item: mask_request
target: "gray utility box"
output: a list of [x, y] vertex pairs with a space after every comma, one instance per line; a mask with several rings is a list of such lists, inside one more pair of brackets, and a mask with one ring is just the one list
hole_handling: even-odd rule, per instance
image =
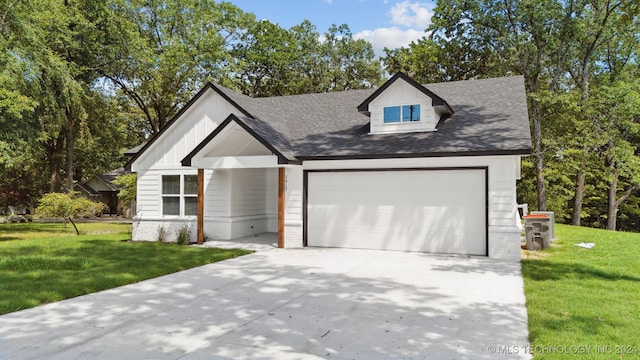
[[550, 222], [549, 227], [550, 225], [551, 241], [552, 241], [556, 239], [555, 234], [554, 223], [555, 225], [555, 216], [554, 212], [548, 211], [532, 211], [531, 214], [539, 214], [546, 215], [550, 218]]
[[551, 220], [548, 216], [540, 214], [534, 214], [522, 217], [525, 219], [525, 224], [526, 246], [528, 250], [544, 250], [550, 246], [551, 238], [550, 226]]

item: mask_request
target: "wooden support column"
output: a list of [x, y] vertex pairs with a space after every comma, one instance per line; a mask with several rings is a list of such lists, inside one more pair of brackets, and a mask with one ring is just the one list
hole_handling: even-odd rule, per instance
[[204, 169], [198, 169], [197, 180], [197, 244], [203, 244], [204, 240], [204, 185]]
[[281, 167], [278, 170], [278, 220], [278, 242], [277, 244], [278, 248], [284, 248], [284, 237], [285, 227], [284, 225], [285, 221], [284, 216], [285, 218], [285, 168]]

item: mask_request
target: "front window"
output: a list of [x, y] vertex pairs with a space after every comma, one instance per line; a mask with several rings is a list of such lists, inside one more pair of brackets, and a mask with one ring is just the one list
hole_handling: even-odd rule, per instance
[[193, 216], [197, 215], [197, 175], [162, 175], [162, 214], [174, 216]]
[[416, 104], [411, 105], [397, 106], [385, 107], [383, 113], [383, 123], [412, 122], [420, 121], [420, 105]]

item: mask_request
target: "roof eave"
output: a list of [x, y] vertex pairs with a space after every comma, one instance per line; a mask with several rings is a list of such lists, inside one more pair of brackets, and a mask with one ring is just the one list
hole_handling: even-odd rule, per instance
[[320, 161], [327, 160], [334, 160], [383, 159], [406, 158], [420, 158], [443, 157], [449, 157], [484, 156], [524, 155], [531, 155], [531, 147], [527, 148], [503, 150], [468, 151], [446, 152], [432, 152], [410, 153], [382, 154], [363, 154], [341, 155], [304, 156], [298, 156], [298, 159], [302, 161], [311, 161], [316, 160]]

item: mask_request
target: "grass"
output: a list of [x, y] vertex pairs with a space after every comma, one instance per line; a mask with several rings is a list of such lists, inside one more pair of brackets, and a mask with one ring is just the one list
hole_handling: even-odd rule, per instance
[[25, 223], [23, 224], [0, 224], [0, 314], [7, 313], [128, 284], [206, 264], [250, 253], [250, 251], [235, 249], [231, 250], [162, 244], [154, 242], [130, 242], [130, 224], [86, 223], [79, 224], [80, 230], [88, 234], [77, 236], [70, 225], [65, 228], [63, 224], [45, 224]]
[[[64, 236], [72, 236], [76, 234], [72, 225], [67, 223], [66, 227], [63, 223], [35, 223], [30, 223], [0, 224], [0, 242], [5, 241], [31, 239], [47, 237]], [[91, 222], [77, 222], [78, 230], [83, 234], [91, 235], [92, 234], [117, 233], [127, 233], [131, 231], [131, 223]]]
[[[640, 357], [640, 259], [640, 234], [609, 231], [556, 224], [556, 238], [551, 249], [533, 255], [526, 251], [523, 256], [522, 265], [529, 318], [530, 339], [535, 359], [561, 359], [570, 355], [572, 359], [595, 358], [635, 359]], [[573, 245], [581, 242], [595, 242], [595, 248], [585, 249]]]

